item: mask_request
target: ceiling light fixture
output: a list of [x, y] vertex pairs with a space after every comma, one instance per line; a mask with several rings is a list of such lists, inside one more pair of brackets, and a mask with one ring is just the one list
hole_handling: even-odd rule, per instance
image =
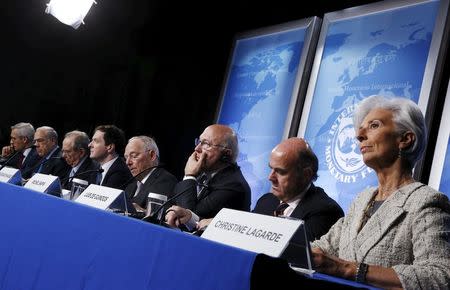
[[51, 0], [47, 5], [45, 12], [52, 15], [64, 24], [69, 25], [76, 29], [82, 24], [84, 24], [83, 20], [86, 15], [94, 2], [96, 5], [96, 2], [92, 0]]

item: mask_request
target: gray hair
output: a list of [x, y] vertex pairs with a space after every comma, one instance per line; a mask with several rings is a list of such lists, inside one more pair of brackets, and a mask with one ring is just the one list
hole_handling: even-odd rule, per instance
[[410, 130], [415, 136], [414, 144], [408, 148], [402, 151], [402, 155], [409, 163], [412, 169], [415, 164], [422, 156], [426, 146], [427, 131], [424, 117], [418, 105], [409, 99], [398, 97], [390, 99], [383, 96], [374, 95], [365, 99], [358, 105], [353, 118], [355, 130], [359, 128], [364, 119], [369, 112], [374, 109], [383, 109], [390, 110], [393, 115], [393, 120], [396, 128], [396, 132], [400, 135]]
[[47, 126], [43, 126], [38, 128], [37, 127], [36, 131], [41, 130], [45, 131], [45, 134], [48, 139], [52, 139], [55, 140], [56, 143], [58, 143], [58, 135], [56, 131], [51, 127]]
[[16, 130], [19, 136], [27, 138], [29, 143], [32, 143], [34, 138], [35, 131], [33, 126], [29, 123], [20, 122], [12, 126], [11, 125], [11, 130]]
[[230, 133], [225, 134], [223, 137], [223, 141], [222, 146], [226, 147], [226, 148], [231, 150], [231, 156], [230, 154], [231, 162], [236, 162], [239, 153], [238, 144], [238, 140], [236, 132], [232, 129], [230, 127]]
[[86, 154], [90, 153], [89, 152], [89, 148], [88, 146], [90, 142], [89, 136], [84, 132], [76, 130], [66, 133], [64, 139], [73, 137], [74, 138], [73, 149], [78, 150], [83, 149]]
[[157, 145], [153, 138], [146, 136], [142, 135], [140, 136], [136, 136], [129, 139], [128, 143], [129, 143], [134, 140], [139, 140], [143, 142], [145, 151], [149, 151], [151, 150], [155, 151], [156, 155], [159, 161], [160, 156], [159, 154], [159, 150]]

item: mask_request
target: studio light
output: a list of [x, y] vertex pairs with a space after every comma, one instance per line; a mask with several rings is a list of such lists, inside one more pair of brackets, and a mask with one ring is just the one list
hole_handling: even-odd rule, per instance
[[52, 15], [64, 24], [69, 25], [76, 29], [83, 23], [84, 24], [83, 20], [86, 15], [94, 2], [95, 4], [96, 2], [92, 0], [51, 0], [47, 5], [45, 12]]

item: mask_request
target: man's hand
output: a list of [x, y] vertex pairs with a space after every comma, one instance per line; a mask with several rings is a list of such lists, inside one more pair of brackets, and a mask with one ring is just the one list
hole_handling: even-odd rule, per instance
[[183, 224], [184, 224], [190, 220], [192, 216], [191, 211], [188, 210], [184, 208], [177, 206], [171, 206], [166, 212], [165, 219], [166, 223], [173, 227], [178, 227]]
[[200, 230], [205, 228], [210, 224], [213, 219], [214, 218], [211, 218], [207, 219], [203, 219], [199, 221], [197, 225], [197, 229]]
[[4, 146], [2, 149], [2, 154], [1, 156], [5, 158], [6, 157], [7, 157], [14, 153], [14, 150], [12, 146]]
[[204, 152], [200, 153], [200, 156], [197, 160], [197, 155], [198, 153], [194, 151], [190, 156], [186, 164], [185, 169], [185, 175], [188, 176], [193, 176], [197, 177], [203, 171], [206, 160], [206, 156], [207, 156], [206, 152]]
[[139, 204], [135, 203], [132, 203], [135, 208], [137, 212], [146, 212], [146, 209], [142, 208]]

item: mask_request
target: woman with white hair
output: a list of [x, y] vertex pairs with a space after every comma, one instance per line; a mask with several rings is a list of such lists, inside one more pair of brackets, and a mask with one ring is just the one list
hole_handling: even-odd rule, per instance
[[405, 98], [394, 98], [390, 99], [380, 96], [371, 96], [360, 103], [354, 115], [354, 124], [364, 163], [376, 172], [379, 186], [365, 190], [359, 194], [353, 202], [347, 215], [334, 224], [329, 232], [313, 243], [313, 258], [317, 271], [384, 288], [427, 289], [449, 289], [450, 279], [450, 204], [447, 197], [428, 186], [414, 180], [412, 174], [412, 169], [424, 152], [426, 141], [426, 128], [423, 115], [415, 103]]

